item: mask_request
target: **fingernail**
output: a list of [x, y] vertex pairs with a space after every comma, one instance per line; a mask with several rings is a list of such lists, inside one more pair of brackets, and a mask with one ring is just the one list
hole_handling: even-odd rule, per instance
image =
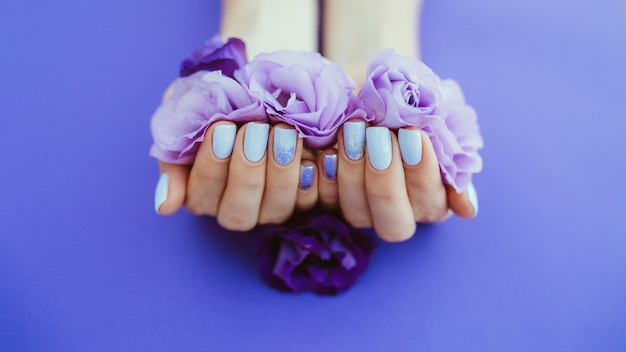
[[335, 154], [328, 154], [323, 156], [323, 165], [325, 177], [329, 180], [335, 180], [337, 176], [337, 155]]
[[219, 125], [214, 129], [212, 146], [214, 154], [217, 158], [221, 159], [225, 159], [231, 156], [233, 148], [236, 132], [236, 125], [232, 124], [228, 124], [226, 125]]
[[346, 153], [350, 159], [354, 160], [358, 160], [362, 158], [364, 154], [365, 130], [365, 122], [346, 122], [343, 126], [344, 145]]
[[391, 139], [389, 129], [385, 127], [370, 127], [366, 129], [367, 147], [370, 164], [377, 170], [382, 171], [388, 168], [391, 163], [392, 157]]
[[422, 158], [422, 140], [420, 132], [417, 130], [412, 130], [400, 128], [398, 134], [399, 144], [402, 157], [404, 163], [410, 166], [416, 165], [420, 163]]
[[269, 124], [255, 123], [249, 123], [246, 128], [244, 139], [244, 153], [247, 159], [251, 162], [257, 162], [263, 158], [267, 147], [269, 128]]
[[276, 128], [274, 132], [274, 157], [276, 161], [280, 165], [286, 165], [290, 163], [293, 159], [295, 153], [297, 133], [296, 130], [280, 128]]
[[158, 214], [160, 206], [164, 203], [167, 198], [168, 192], [169, 177], [167, 173], [162, 173], [159, 179], [156, 187], [154, 199], [155, 205], [155, 210]]
[[311, 165], [301, 165], [300, 172], [300, 189], [304, 190], [308, 190], [312, 187], [314, 172], [314, 167]]
[[478, 206], [478, 202], [477, 193], [475, 188], [472, 182], [471, 181], [468, 185], [466, 193], [468, 200], [472, 206], [474, 210], [473, 218], [474, 217], [476, 217], [478, 213], [479, 208]]

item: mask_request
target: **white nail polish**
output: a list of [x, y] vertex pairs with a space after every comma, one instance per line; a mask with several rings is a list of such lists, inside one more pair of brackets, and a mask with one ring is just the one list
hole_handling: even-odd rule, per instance
[[420, 163], [422, 159], [422, 140], [420, 132], [417, 130], [412, 130], [401, 128], [398, 132], [398, 136], [400, 149], [403, 161], [407, 165], [412, 166], [416, 165]]
[[474, 213], [472, 217], [476, 217], [478, 213], [479, 208], [478, 206], [478, 202], [477, 193], [474, 186], [472, 182], [471, 181], [468, 185], [466, 193], [467, 195], [468, 200], [472, 206], [474, 210]]
[[269, 129], [269, 125], [264, 123], [249, 123], [246, 128], [244, 139], [244, 153], [247, 159], [251, 162], [257, 162], [262, 159], [265, 153], [267, 146]]
[[391, 163], [392, 159], [392, 150], [390, 132], [388, 128], [384, 127], [368, 127], [366, 130], [366, 141], [368, 156], [371, 166], [377, 170], [382, 171], [387, 169]]
[[219, 125], [214, 129], [213, 136], [213, 140], [212, 145], [214, 154], [217, 158], [221, 159], [225, 159], [231, 156], [233, 148], [236, 132], [236, 125], [232, 124], [226, 125]]
[[155, 207], [155, 211], [159, 214], [159, 208], [165, 201], [168, 195], [169, 177], [167, 173], [162, 173], [158, 181], [156, 188], [154, 197]]

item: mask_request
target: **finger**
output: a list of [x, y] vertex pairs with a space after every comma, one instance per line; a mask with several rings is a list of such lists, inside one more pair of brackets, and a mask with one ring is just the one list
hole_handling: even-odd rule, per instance
[[186, 206], [188, 210], [197, 215], [204, 215], [215, 216], [227, 182], [229, 165], [237, 130], [236, 124], [226, 121], [220, 121], [210, 126], [205, 133], [205, 138], [199, 149], [189, 176], [189, 183], [187, 189], [187, 193]]
[[355, 227], [362, 228], [367, 228], [372, 227], [372, 221], [365, 188], [365, 174], [364, 176], [365, 164], [364, 152], [365, 144], [365, 132], [366, 124], [362, 121], [348, 121], [343, 125], [338, 134], [338, 147], [337, 178], [339, 205], [346, 221]]
[[396, 136], [385, 127], [369, 127], [366, 132], [367, 157], [368, 161], [365, 171], [365, 185], [374, 228], [379, 237], [390, 242], [404, 241], [412, 237], [416, 229], [415, 220], [405, 185], [404, 172]]
[[297, 131], [292, 127], [286, 124], [280, 124], [273, 127], [270, 133], [268, 147], [271, 151], [268, 156], [265, 186], [260, 212], [259, 219], [259, 224], [277, 223], [281, 223], [285, 221], [290, 217], [294, 210], [296, 205], [296, 198], [298, 190], [300, 167], [300, 163], [303, 146], [302, 138], [297, 138]]
[[301, 211], [306, 211], [315, 207], [318, 200], [318, 173], [315, 163], [311, 160], [304, 159], [301, 162], [299, 178], [299, 182], [296, 201], [296, 210]]
[[317, 158], [317, 169], [322, 171], [319, 178], [318, 185], [319, 199], [320, 203], [324, 208], [332, 210], [338, 209], [339, 205], [339, 199], [337, 183], [337, 149], [331, 148], [323, 151]]
[[459, 216], [465, 218], [472, 218], [477, 216], [478, 212], [478, 202], [476, 190], [472, 182], [470, 182], [465, 192], [459, 193], [451, 186], [447, 185], [446, 186], [448, 205], [453, 212]]
[[163, 215], [170, 215], [176, 212], [182, 205], [185, 199], [187, 180], [189, 173], [189, 166], [167, 163], [159, 161], [160, 171], [160, 177], [155, 192], [155, 209], [158, 214]]
[[446, 197], [446, 191], [442, 180], [438, 161], [431, 142], [427, 135], [423, 132], [417, 129], [408, 127], [399, 129], [398, 136], [401, 153], [403, 161], [407, 192], [414, 214], [415, 219], [419, 222], [436, 222], [444, 220], [448, 209], [448, 205]]
[[269, 126], [265, 123], [249, 123], [240, 128], [236, 136], [234, 147], [230, 162], [227, 183], [217, 211], [217, 220], [220, 225], [229, 230], [238, 231], [247, 231], [251, 229], [257, 224], [265, 183], [267, 152], [266, 154]]

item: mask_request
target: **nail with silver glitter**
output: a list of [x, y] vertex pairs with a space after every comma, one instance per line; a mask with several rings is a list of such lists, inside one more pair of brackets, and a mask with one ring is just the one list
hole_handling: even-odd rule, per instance
[[326, 154], [323, 158], [323, 163], [324, 173], [325, 177], [329, 180], [335, 180], [337, 176], [337, 155], [335, 154]]
[[312, 187], [314, 176], [314, 169], [313, 165], [301, 165], [300, 172], [300, 189], [304, 190], [308, 190]]
[[273, 145], [274, 149], [274, 158], [279, 165], [286, 165], [290, 163], [293, 159], [295, 153], [297, 133], [296, 130], [291, 129], [279, 128], [275, 128], [274, 133], [274, 141]]
[[349, 158], [353, 160], [358, 160], [362, 158], [364, 154], [365, 134], [365, 122], [347, 122], [343, 125], [343, 129], [344, 145], [346, 153]]

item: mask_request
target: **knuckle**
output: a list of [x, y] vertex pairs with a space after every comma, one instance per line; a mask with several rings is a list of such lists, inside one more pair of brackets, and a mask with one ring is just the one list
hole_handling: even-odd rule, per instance
[[255, 222], [245, 218], [246, 217], [240, 217], [242, 218], [237, 217], [223, 216], [218, 214], [217, 219], [218, 224], [225, 229], [231, 231], [243, 232], [248, 231], [253, 229], [256, 224]]

